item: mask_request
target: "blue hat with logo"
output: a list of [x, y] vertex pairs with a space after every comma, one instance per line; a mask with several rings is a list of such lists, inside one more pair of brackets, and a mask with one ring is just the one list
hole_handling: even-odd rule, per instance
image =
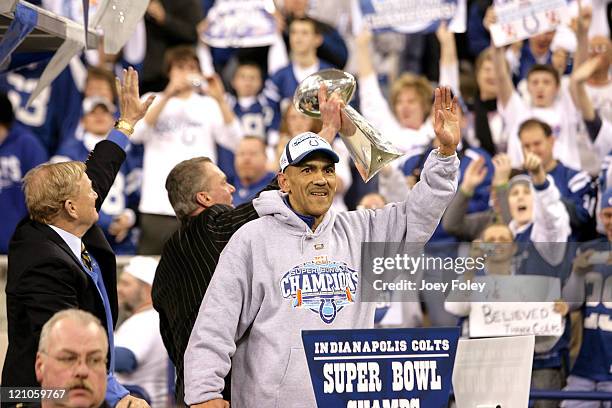
[[334, 163], [338, 163], [339, 159], [338, 155], [333, 150], [328, 142], [315, 133], [311, 132], [306, 132], [298, 135], [291, 139], [287, 144], [280, 159], [280, 168], [282, 173], [289, 166], [300, 162], [308, 156], [316, 152], [321, 152], [326, 154], [331, 157]]

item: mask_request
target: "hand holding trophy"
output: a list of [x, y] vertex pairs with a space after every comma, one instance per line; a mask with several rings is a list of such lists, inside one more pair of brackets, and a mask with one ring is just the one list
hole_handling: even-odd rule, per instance
[[389, 163], [402, 155], [389, 141], [385, 140], [381, 134], [360, 114], [348, 104], [354, 94], [356, 86], [356, 79], [348, 73], [335, 69], [325, 69], [309, 76], [299, 85], [294, 95], [293, 102], [295, 109], [309, 117], [320, 118], [321, 114], [319, 108], [319, 91], [322, 84], [326, 85], [328, 96], [334, 93], [339, 95], [347, 105], [342, 109], [343, 122], [350, 122], [351, 126], [343, 125], [340, 131], [340, 135], [350, 153], [363, 180], [367, 182], [379, 171]]

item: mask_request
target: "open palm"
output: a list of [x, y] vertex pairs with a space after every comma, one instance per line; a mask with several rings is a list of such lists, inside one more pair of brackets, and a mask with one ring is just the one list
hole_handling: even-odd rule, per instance
[[439, 87], [435, 89], [434, 112], [434, 131], [440, 144], [440, 151], [447, 155], [454, 154], [461, 137], [461, 132], [459, 122], [458, 107], [458, 97], [451, 97], [451, 92], [450, 87]]

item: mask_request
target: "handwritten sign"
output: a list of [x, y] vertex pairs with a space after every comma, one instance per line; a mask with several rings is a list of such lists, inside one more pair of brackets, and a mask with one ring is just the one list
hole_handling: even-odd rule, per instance
[[420, 407], [436, 408], [447, 407], [450, 389], [450, 382], [457, 343], [460, 332], [460, 328], [433, 328], [427, 329], [324, 330], [310, 331], [303, 331], [302, 335], [312, 383], [318, 407], [374, 408], [391, 407], [415, 408]]
[[525, 335], [548, 336], [562, 336], [564, 329], [561, 315], [553, 310], [554, 302], [526, 302], [522, 303], [506, 302], [474, 302], [471, 307], [469, 319], [471, 337], [488, 337]]
[[532, 37], [538, 34], [553, 31], [565, 18], [567, 11], [567, 0], [495, 0], [494, 7], [498, 22], [490, 26], [490, 31], [494, 45], [499, 47]]

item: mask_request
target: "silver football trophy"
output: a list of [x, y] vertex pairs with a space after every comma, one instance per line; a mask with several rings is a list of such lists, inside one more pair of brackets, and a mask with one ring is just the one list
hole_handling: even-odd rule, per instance
[[402, 155], [389, 141], [385, 140], [381, 133], [377, 130], [360, 114], [348, 104], [354, 94], [356, 86], [356, 80], [351, 74], [335, 69], [326, 69], [311, 75], [302, 81], [296, 90], [293, 100], [294, 107], [301, 113], [314, 118], [320, 118], [318, 94], [321, 83], [326, 85], [329, 95], [337, 92], [346, 105], [342, 112], [352, 123], [350, 134], [340, 133], [341, 138], [345, 144], [363, 180], [367, 182], [386, 165]]

